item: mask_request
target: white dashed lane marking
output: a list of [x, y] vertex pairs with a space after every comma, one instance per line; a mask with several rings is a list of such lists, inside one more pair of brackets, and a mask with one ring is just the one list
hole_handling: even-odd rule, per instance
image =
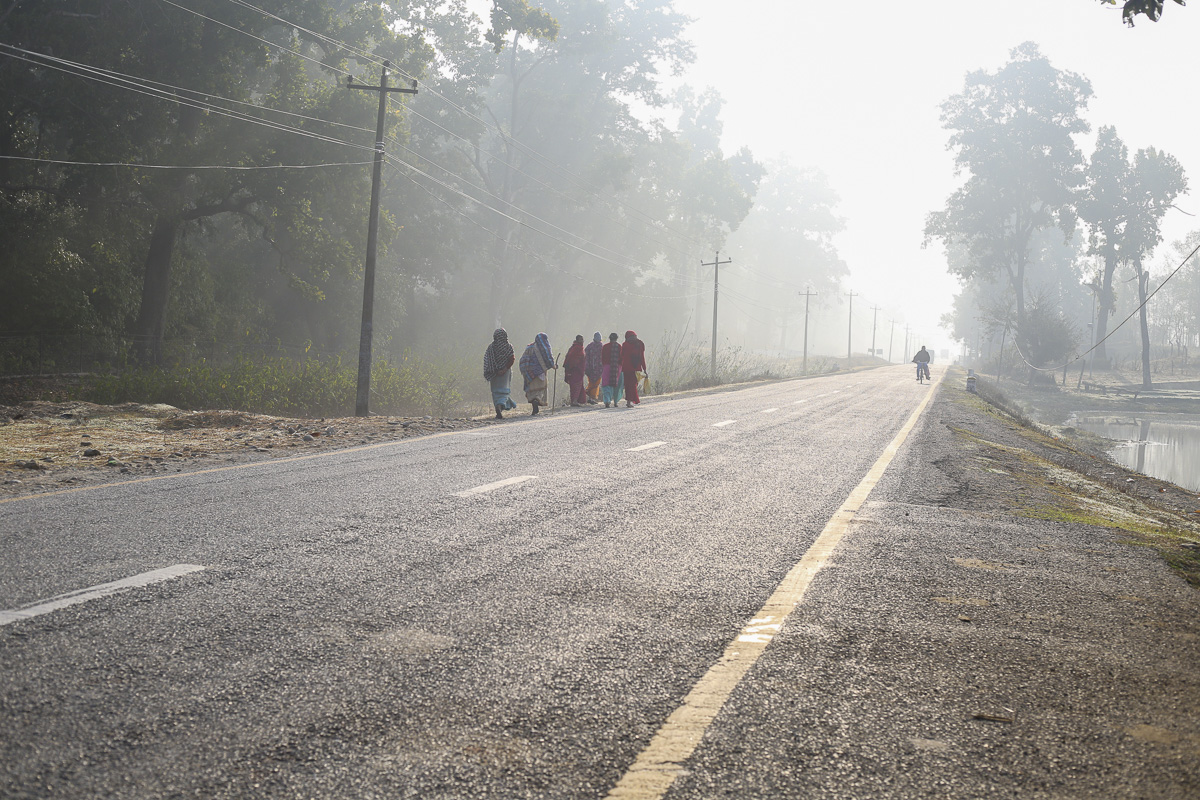
[[793, 404], [800, 404], [831, 395], [839, 393], [842, 390], [836, 390], [821, 394], [808, 398], [803, 398], [794, 402]]
[[0, 626], [41, 615], [70, 606], [86, 602], [132, 588], [142, 587], [172, 579], [194, 572], [204, 570], [203, 566], [187, 564], [180, 564], [143, 573], [127, 578], [71, 592], [28, 606], [18, 609], [0, 611]]
[[730, 425], [735, 424], [737, 420], [727, 420], [713, 424], [713, 427], [724, 427]]
[[528, 475], [523, 476], [519, 476], [483, 485], [459, 492], [454, 495], [458, 497], [467, 497], [492, 491], [497, 489], [531, 480], [536, 478], [536, 476]]
[[778, 411], [779, 410], [778, 406], [773, 408], [769, 408], [761, 411], [760, 413], [773, 413]]
[[633, 452], [647, 450], [655, 448], [667, 444], [663, 441], [656, 441], [650, 443], [630, 448], [626, 448], [628, 452]]

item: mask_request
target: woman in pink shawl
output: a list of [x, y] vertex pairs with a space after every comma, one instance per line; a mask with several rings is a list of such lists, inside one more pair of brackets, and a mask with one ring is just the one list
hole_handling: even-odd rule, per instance
[[626, 331], [624, 342], [621, 347], [621, 370], [624, 378], [625, 402], [627, 408], [631, 408], [640, 402], [638, 391], [638, 372], [646, 373], [645, 348], [644, 342], [639, 339], [634, 331]]

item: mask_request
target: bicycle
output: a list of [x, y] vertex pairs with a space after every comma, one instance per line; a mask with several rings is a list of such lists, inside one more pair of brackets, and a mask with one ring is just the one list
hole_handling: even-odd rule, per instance
[[919, 383], [924, 384], [926, 379], [931, 382], [931, 374], [929, 368], [928, 362], [915, 362], [917, 370], [917, 379]]

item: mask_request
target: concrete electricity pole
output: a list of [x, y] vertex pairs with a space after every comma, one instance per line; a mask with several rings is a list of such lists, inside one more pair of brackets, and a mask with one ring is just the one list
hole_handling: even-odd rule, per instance
[[388, 70], [391, 66], [390, 61], [384, 61], [381, 70], [381, 86], [355, 84], [352, 77], [348, 79], [347, 88], [379, 92], [379, 96], [370, 210], [364, 278], [364, 289], [355, 413], [359, 417], [368, 416], [371, 365], [372, 361], [373, 311], [381, 173], [384, 154], [384, 137], [387, 96], [389, 92], [417, 94], [416, 79], [412, 80], [411, 88], [388, 87]]
[[874, 314], [873, 315], [872, 337], [871, 354], [873, 358], [875, 355], [875, 340], [877, 321], [877, 313], [880, 307], [874, 305], [873, 310]]
[[857, 294], [852, 290], [848, 293], [849, 301], [849, 312], [848, 335], [848, 363], [852, 353], [852, 308], [853, 298]]
[[810, 288], [806, 286], [806, 292], [797, 294], [806, 298], [805, 311], [803, 357], [803, 374], [807, 374], [807, 347], [808, 329], [809, 307], [810, 298], [818, 293], [811, 292]]
[[891, 329], [889, 341], [888, 358], [888, 362], [891, 363], [893, 350], [895, 326], [895, 320], [893, 319], [889, 321], [890, 323]]
[[715, 255], [714, 262], [710, 263], [701, 262], [702, 267], [712, 266], [714, 270], [713, 324], [711, 350], [711, 360], [710, 367], [712, 379], [715, 383], [716, 375], [717, 324], [718, 314], [718, 285], [719, 265], [731, 263], [730, 257], [723, 261], [719, 260], [719, 250]]

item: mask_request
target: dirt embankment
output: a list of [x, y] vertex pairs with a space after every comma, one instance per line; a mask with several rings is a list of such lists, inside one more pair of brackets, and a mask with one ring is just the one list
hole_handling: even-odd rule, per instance
[[1123, 531], [1130, 541], [1154, 548], [1189, 581], [1200, 588], [1200, 496], [1194, 491], [1126, 469], [1108, 457], [1109, 441], [1070, 427], [1041, 425], [1028, 418], [1020, 408], [1009, 410], [1010, 398], [992, 397], [983, 385], [979, 395], [972, 395], [956, 387], [957, 377], [943, 387], [952, 406], [961, 410], [948, 423], [960, 445], [936, 464], [957, 488], [955, 495], [944, 498], [945, 504], [966, 508], [993, 508], [1032, 518], [1090, 525]]
[[103, 406], [80, 402], [56, 403], [33, 401], [13, 406], [0, 406], [0, 495], [22, 494], [193, 469], [220, 463], [260, 460], [384, 442], [439, 432], [471, 428], [489, 424], [487, 420], [420, 417], [389, 417], [293, 419], [229, 411], [183, 411], [170, 406], [130, 404]]

